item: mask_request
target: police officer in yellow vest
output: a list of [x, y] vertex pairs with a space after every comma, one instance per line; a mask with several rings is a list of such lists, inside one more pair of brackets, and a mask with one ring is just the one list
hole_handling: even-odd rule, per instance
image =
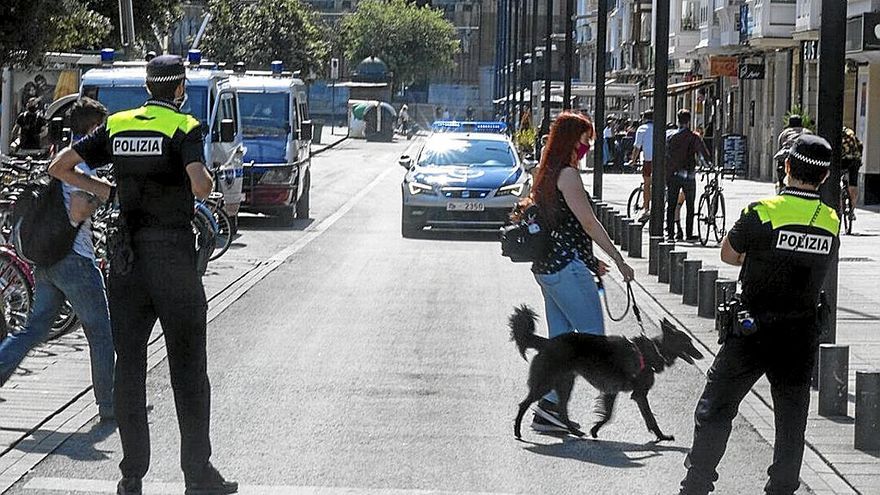
[[[226, 481], [210, 463], [211, 445], [209, 436], [210, 400], [206, 353], [206, 297], [196, 266], [195, 242], [191, 225], [194, 209], [194, 197], [204, 198], [212, 191], [213, 181], [204, 164], [202, 131], [199, 120], [178, 111], [185, 97], [185, 68], [180, 57], [168, 55], [154, 57], [147, 65], [146, 88], [152, 97], [143, 106], [111, 115], [106, 124], [59, 155], [50, 166], [50, 173], [107, 201], [117, 197], [130, 242], [127, 266], [114, 266], [117, 257], [111, 256], [111, 272], [107, 288], [116, 354], [115, 405], [123, 451], [120, 468], [123, 475], [116, 492], [121, 495], [141, 494], [142, 479], [149, 468], [150, 451], [145, 392], [148, 339], [157, 318], [163, 329], [181, 438], [181, 465], [185, 479], [187, 495], [207, 495], [236, 493], [237, 483]], [[92, 165], [113, 162], [117, 186], [83, 174], [73, 167], [82, 160]]]
[[761, 200], [747, 207], [722, 243], [721, 260], [741, 267], [742, 303], [729, 322], [726, 338], [709, 371], [705, 388], [696, 408], [693, 446], [685, 462], [687, 473], [681, 484], [681, 494], [708, 494], [719, 477], [716, 469], [723, 455], [740, 402], [762, 375], [766, 375], [770, 383], [777, 431], [773, 459], [765, 489], [766, 494], [792, 494], [798, 489], [810, 395], [811, 376], [818, 344], [820, 292], [830, 263], [839, 246], [839, 221], [836, 211], [820, 201], [818, 188], [828, 178], [832, 151], [827, 141], [815, 135], [801, 135], [794, 144], [786, 161], [787, 187], [777, 196]]

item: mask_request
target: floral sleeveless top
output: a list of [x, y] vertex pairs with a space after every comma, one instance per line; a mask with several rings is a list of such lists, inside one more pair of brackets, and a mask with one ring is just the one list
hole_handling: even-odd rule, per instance
[[592, 241], [583, 228], [560, 192], [559, 199], [560, 203], [559, 222], [550, 234], [550, 241], [547, 259], [532, 263], [532, 272], [536, 274], [550, 274], [555, 273], [567, 266], [576, 255], [594, 274], [596, 270], [596, 261], [593, 255]]

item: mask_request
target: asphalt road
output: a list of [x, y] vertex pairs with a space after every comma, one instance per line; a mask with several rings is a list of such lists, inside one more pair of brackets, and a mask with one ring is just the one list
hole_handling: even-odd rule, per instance
[[[213, 277], [221, 277], [237, 263], [255, 263], [305, 239], [317, 226], [323, 229], [209, 324], [209, 367], [213, 390], [214, 465], [244, 485], [241, 493], [416, 495], [426, 493], [673, 494], [683, 473], [682, 463], [692, 435], [694, 406], [705, 378], [697, 369], [682, 363], [660, 376], [649, 398], [661, 426], [678, 440], [655, 446], [632, 401], [620, 400], [616, 415], [597, 441], [540, 436], [526, 429], [523, 442], [513, 439], [512, 422], [518, 400], [524, 395], [527, 366], [507, 338], [506, 317], [514, 305], [525, 302], [540, 309], [540, 293], [526, 265], [515, 265], [501, 257], [493, 235], [429, 233], [419, 239], [404, 240], [399, 236], [401, 170], [395, 161], [409, 143], [380, 144], [349, 141], [315, 160], [313, 175], [313, 220], [285, 228], [266, 218], [243, 219], [242, 234], [230, 254], [214, 267]], [[114, 428], [92, 423], [72, 437], [8, 492], [13, 494], [110, 493], [118, 476], [119, 444]], [[146, 493], [182, 493], [177, 425], [166, 365], [156, 367], [148, 377], [153, 459]], [[748, 424], [738, 418], [721, 470], [718, 494], [761, 493], [772, 452]], [[589, 423], [593, 389], [579, 381], [571, 407], [573, 419]], [[637, 334], [634, 320], [630, 316], [621, 324], [609, 324], [608, 333]], [[620, 287], [611, 281], [609, 291], [616, 314], [622, 309]]]

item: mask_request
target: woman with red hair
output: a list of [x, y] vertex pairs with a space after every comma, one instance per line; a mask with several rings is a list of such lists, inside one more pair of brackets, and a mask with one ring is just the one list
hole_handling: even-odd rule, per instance
[[[606, 270], [593, 255], [593, 241], [614, 260], [625, 281], [631, 281], [634, 276], [633, 270], [624, 260], [595, 216], [578, 169], [578, 163], [589, 150], [594, 131], [593, 125], [588, 118], [580, 114], [566, 112], [559, 115], [551, 127], [548, 141], [545, 145], [530, 196], [524, 206], [533, 203], [538, 207], [543, 222], [550, 230], [550, 245], [546, 259], [533, 263], [532, 271], [544, 297], [549, 337], [571, 332], [604, 335], [604, 322], [597, 283], [595, 277]], [[557, 397], [554, 390], [537, 404], [532, 429], [547, 432], [569, 432], [568, 428], [559, 420], [556, 407]]]

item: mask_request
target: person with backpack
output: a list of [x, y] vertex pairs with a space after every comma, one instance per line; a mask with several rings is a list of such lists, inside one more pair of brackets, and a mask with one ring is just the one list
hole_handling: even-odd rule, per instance
[[[50, 257], [59, 258], [53, 262], [44, 253], [34, 267], [34, 306], [22, 331], [10, 335], [0, 343], [0, 387], [7, 382], [29, 351], [46, 339], [66, 298], [82, 323], [89, 346], [93, 389], [101, 420], [114, 419], [113, 390], [114, 354], [107, 298], [102, 274], [97, 267], [89, 218], [100, 203], [95, 197], [67, 184], [61, 185], [57, 202], [53, 203], [49, 188], [58, 187], [57, 183], [49, 185], [41, 196], [27, 209], [40, 212], [35, 218], [26, 218], [27, 212], [16, 215], [17, 230], [41, 229], [46, 236], [41, 238], [59, 253]], [[84, 97], [75, 102], [69, 113], [73, 142], [100, 126], [107, 116], [107, 109], [97, 101]], [[78, 163], [77, 168], [87, 175], [94, 173], [85, 163]], [[16, 232], [16, 238], [28, 237], [31, 232]], [[22, 253], [26, 258], [31, 253], [31, 249], [24, 249]], [[63, 233], [64, 221], [70, 229]]]

